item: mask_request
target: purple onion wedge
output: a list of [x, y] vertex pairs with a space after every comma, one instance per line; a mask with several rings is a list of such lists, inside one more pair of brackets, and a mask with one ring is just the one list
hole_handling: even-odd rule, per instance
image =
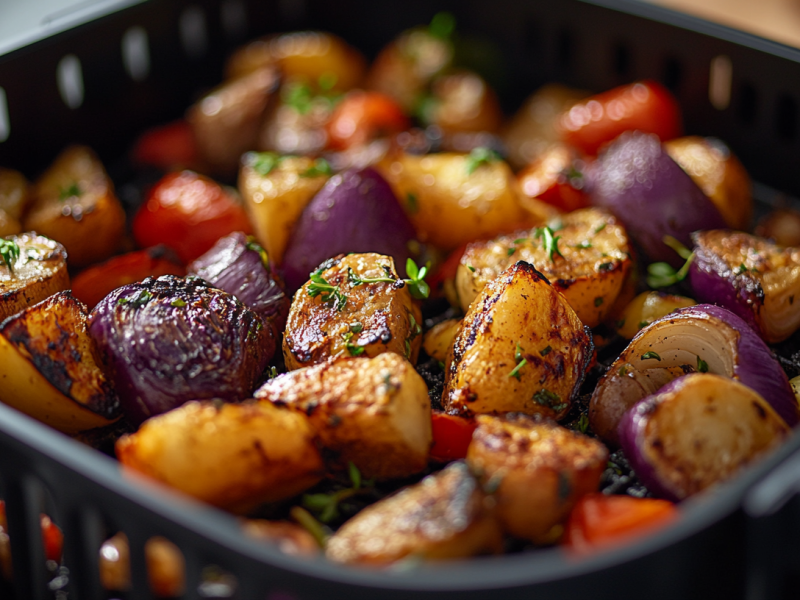
[[348, 170], [332, 177], [310, 202], [300, 217], [290, 238], [283, 260], [284, 275], [287, 287], [291, 291], [298, 289], [307, 281], [310, 273], [326, 260], [339, 254], [358, 253], [374, 253], [392, 256], [396, 265], [405, 265], [410, 255], [409, 244], [417, 234], [386, 180], [370, 166], [360, 170]]
[[276, 334], [281, 333], [285, 325], [290, 303], [281, 283], [270, 268], [268, 258], [263, 248], [243, 233], [235, 232], [219, 240], [210, 250], [190, 264], [187, 268], [187, 273], [196, 275], [209, 283], [213, 286], [233, 295], [273, 327]]
[[741, 232], [724, 230], [714, 230], [693, 233], [695, 257], [690, 268], [689, 277], [695, 296], [698, 300], [723, 306], [739, 316], [758, 332], [766, 342], [775, 343], [785, 340], [800, 327], [800, 248], [782, 248], [765, 239]]
[[736, 381], [718, 375], [694, 373], [681, 377], [664, 386], [659, 392], [644, 399], [626, 413], [619, 425], [619, 436], [623, 450], [640, 480], [656, 495], [675, 501], [682, 500], [729, 478], [779, 444], [791, 432], [785, 422], [758, 393]]
[[717, 208], [683, 169], [666, 153], [657, 137], [639, 132], [621, 134], [598, 159], [591, 172], [591, 198], [593, 204], [606, 208], [621, 220], [631, 236], [652, 260], [667, 262], [677, 269], [685, 261], [662, 242], [665, 236], [672, 236], [688, 247], [691, 243], [690, 234], [696, 230], [722, 228], [725, 224]]
[[275, 350], [276, 344], [274, 334], [255, 313], [234, 297], [198, 278], [182, 278], [166, 275], [123, 286], [113, 291], [92, 310], [89, 319], [89, 332], [115, 385], [123, 411], [131, 422], [138, 424], [151, 416], [171, 410], [189, 400], [218, 398], [229, 402], [249, 397]]
[[618, 425], [624, 414], [641, 399], [654, 393], [679, 376], [696, 371], [716, 374], [739, 381], [764, 397], [791, 428], [800, 421], [800, 410], [785, 373], [764, 342], [741, 318], [721, 307], [704, 304], [680, 309], [654, 322], [639, 332], [605, 374], [596, 387], [589, 404], [589, 418], [592, 428], [604, 441], [613, 446], [619, 446]]

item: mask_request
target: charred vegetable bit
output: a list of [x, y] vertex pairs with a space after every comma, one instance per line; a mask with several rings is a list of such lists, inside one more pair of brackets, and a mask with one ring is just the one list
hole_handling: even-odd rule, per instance
[[561, 238], [561, 236], [553, 236], [554, 230], [549, 225], [541, 228], [537, 228], [533, 236], [534, 239], [542, 238], [545, 250], [546, 251], [551, 262], [555, 262], [554, 256], [557, 255], [564, 258], [558, 247], [558, 242]]
[[321, 276], [325, 269], [320, 269], [310, 275], [310, 283], [308, 287], [308, 296], [313, 297], [320, 296], [324, 302], [330, 304], [339, 311], [343, 309], [347, 302], [347, 297], [341, 291], [338, 286], [331, 285]]
[[472, 175], [481, 165], [485, 165], [502, 160], [501, 155], [493, 149], [481, 146], [473, 149], [467, 158], [466, 165], [467, 174]]
[[527, 364], [527, 359], [523, 357], [522, 353], [523, 351], [519, 344], [517, 342], [515, 354], [515, 359], [517, 362], [517, 364], [513, 370], [509, 373], [509, 377], [514, 377], [518, 380], [521, 380], [520, 370]]
[[0, 238], [0, 259], [12, 273], [14, 270], [14, 265], [19, 258], [20, 254], [20, 249], [17, 243], [11, 240], [7, 240]]

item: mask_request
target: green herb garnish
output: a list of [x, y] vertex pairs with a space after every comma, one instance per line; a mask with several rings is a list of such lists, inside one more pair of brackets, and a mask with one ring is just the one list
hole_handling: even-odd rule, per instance
[[176, 298], [169, 304], [173, 307], [182, 307], [186, 306], [186, 302], [182, 299], [180, 298]]
[[697, 372], [702, 373], [707, 373], [709, 368], [707, 362], [703, 360], [698, 356], [697, 357]]
[[428, 32], [432, 36], [442, 40], [448, 40], [454, 31], [456, 23], [455, 18], [452, 13], [445, 11], [435, 13], [428, 27]]
[[586, 434], [588, 430], [589, 426], [589, 422], [587, 413], [581, 413], [581, 414], [576, 424], [576, 428], [580, 433]]
[[348, 268], [348, 281], [353, 287], [367, 283], [381, 283], [379, 282], [394, 283], [400, 281], [409, 286], [409, 291], [414, 298], [421, 299], [427, 298], [430, 292], [429, 285], [422, 280], [427, 275], [428, 265], [419, 268], [413, 260], [407, 258], [406, 268], [409, 278], [405, 279], [400, 279], [393, 277], [389, 268], [384, 266], [384, 270], [386, 274], [384, 277], [362, 277], [358, 275], [350, 268]]
[[554, 256], [557, 255], [564, 258], [558, 247], [558, 242], [561, 238], [561, 236], [553, 236], [554, 231], [548, 226], [536, 228], [533, 238], [535, 239], [542, 238], [543, 240], [544, 248], [551, 262], [555, 262]]
[[585, 240], [574, 246], [577, 249], [590, 249], [594, 246], [592, 244], [589, 240]]
[[82, 193], [81, 189], [77, 182], [73, 182], [68, 186], [61, 188], [59, 195], [59, 200], [62, 201], [72, 197], [79, 197]]
[[482, 165], [487, 165], [502, 160], [502, 156], [496, 151], [490, 148], [481, 146], [473, 149], [468, 156], [466, 160], [466, 166], [467, 174], [471, 175]]
[[407, 205], [408, 211], [413, 214], [417, 213], [419, 209], [417, 195], [409, 191], [406, 195]]
[[374, 485], [372, 481], [362, 481], [362, 477], [357, 467], [351, 461], [348, 466], [348, 472], [352, 486], [348, 488], [329, 493], [307, 494], [303, 495], [302, 500], [303, 507], [314, 513], [321, 523], [328, 523], [340, 517], [339, 508], [339, 504], [344, 500], [356, 495], [371, 492]]
[[520, 370], [527, 364], [527, 360], [522, 355], [523, 350], [517, 342], [515, 353], [515, 359], [517, 363], [514, 369], [509, 373], [508, 377], [515, 377], [518, 381], [521, 380]]
[[662, 360], [659, 354], [653, 351], [649, 351], [645, 353], [640, 357], [644, 360], [655, 359], [659, 361], [661, 361]]
[[470, 271], [474, 273], [477, 270], [471, 265], [467, 265], [467, 267]]
[[307, 288], [307, 292], [310, 297], [320, 296], [322, 300], [333, 307], [340, 312], [345, 306], [348, 298], [342, 293], [338, 285], [336, 286], [330, 284], [321, 276], [325, 269], [321, 268], [310, 275], [310, 282]]
[[599, 307], [603, 304], [604, 300], [605, 299], [601, 296], [599, 296], [594, 299], [594, 305], [595, 307]]
[[332, 175], [333, 171], [328, 161], [323, 158], [317, 158], [311, 167], [299, 174], [300, 177], [308, 178], [322, 176], [328, 176]]
[[690, 265], [695, 255], [692, 253], [681, 268], [677, 271], [667, 263], [663, 262], [651, 263], [647, 268], [648, 274], [646, 280], [648, 285], [652, 288], [661, 288], [676, 284], [685, 279], [688, 274]]
[[285, 157], [273, 152], [253, 152], [249, 154], [249, 166], [261, 176], [266, 176], [270, 174], [286, 157]]
[[153, 297], [151, 292], [146, 289], [142, 289], [135, 297], [123, 297], [118, 299], [117, 303], [121, 305], [128, 305], [134, 308], [140, 308], [147, 304]]
[[509, 257], [513, 255], [516, 251], [516, 248], [512, 247], [512, 248], [507, 249], [507, 256]]
[[540, 351], [540, 355], [543, 357], [548, 355], [552, 350], [551, 346], [549, 345]]
[[607, 225], [606, 223], [601, 223], [601, 224], [596, 227], [595, 226], [594, 232], [595, 234], [599, 233], [605, 229]]
[[254, 237], [248, 235], [247, 241], [245, 246], [247, 250], [251, 250], [259, 254], [262, 263], [265, 268], [269, 271], [269, 259], [268, 255], [266, 251], [261, 245], [257, 243]]
[[5, 264], [9, 271], [13, 273], [15, 265], [20, 256], [20, 249], [17, 243], [11, 240], [0, 238], [0, 261]]
[[540, 405], [551, 409], [555, 411], [559, 411], [568, 406], [560, 400], [562, 399], [555, 393], [543, 388], [535, 393], [533, 397], [534, 402]]
[[363, 329], [363, 324], [360, 322], [356, 321], [354, 322], [349, 324], [349, 330], [355, 334], [356, 334], [360, 333]]

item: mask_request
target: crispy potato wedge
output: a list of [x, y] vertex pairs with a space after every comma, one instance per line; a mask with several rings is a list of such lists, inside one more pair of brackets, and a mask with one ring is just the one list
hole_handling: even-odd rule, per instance
[[441, 471], [427, 477], [420, 482], [368, 507], [347, 522], [329, 539], [326, 550], [327, 557], [335, 562], [368, 565], [384, 565], [410, 556], [427, 560], [437, 560], [467, 557], [482, 553], [498, 553], [502, 546], [502, 537], [490, 502], [467, 467], [463, 462], [456, 462]]
[[[288, 370], [314, 365], [335, 358], [357, 356], [373, 357], [384, 352], [395, 352], [415, 363], [421, 346], [421, 311], [403, 282], [399, 279], [392, 257], [373, 253], [349, 255], [330, 260], [323, 264], [318, 272], [329, 285], [338, 287], [338, 292], [323, 292], [316, 295], [314, 282], [309, 281], [295, 294], [290, 311], [283, 342], [284, 361]], [[353, 284], [352, 275], [362, 278], [379, 278], [394, 280], [359, 284]]]
[[125, 213], [115, 194], [113, 185], [102, 164], [90, 149], [82, 146], [72, 146], [61, 153], [45, 173], [37, 180], [32, 189], [31, 206], [23, 221], [23, 228], [27, 231], [34, 231], [60, 242], [67, 250], [70, 267], [80, 267], [106, 259], [118, 250], [125, 233]]
[[323, 473], [322, 459], [314, 442], [314, 435], [306, 417], [301, 413], [279, 408], [268, 402], [247, 401], [241, 404], [221, 404], [210, 401], [192, 401], [178, 408], [147, 420], [136, 433], [121, 437], [116, 444], [116, 454], [122, 464], [189, 495], [233, 512], [247, 512], [262, 503], [288, 498], [316, 484]]
[[478, 425], [467, 453], [467, 461], [481, 476], [487, 487], [496, 487], [497, 515], [506, 532], [538, 543], [548, 539], [552, 530], [566, 518], [578, 498], [584, 494], [597, 490], [608, 459], [608, 451], [601, 442], [562, 427], [537, 415], [533, 417], [517, 414], [501, 417], [482, 415], [477, 417]]
[[315, 167], [315, 161], [307, 157], [280, 156], [270, 153], [247, 153], [243, 159], [239, 175], [239, 187], [257, 239], [266, 250], [271, 261], [277, 266], [281, 264], [291, 233], [302, 212], [311, 200], [327, 181], [330, 176]]
[[456, 276], [456, 285], [462, 310], [467, 311], [471, 303], [485, 286], [516, 261], [522, 260], [535, 266], [567, 300], [582, 322], [592, 328], [603, 321], [613, 305], [624, 283], [632, 264], [628, 237], [622, 225], [607, 211], [595, 207], [571, 212], [558, 218], [558, 224], [563, 225], [552, 234], [558, 237], [557, 245], [560, 255], [553, 253], [551, 258], [542, 234], [537, 236], [537, 230], [521, 231], [483, 242], [469, 244], [461, 259]]
[[279, 84], [279, 74], [275, 66], [265, 66], [249, 74], [222, 84], [188, 109], [186, 117], [194, 134], [198, 152], [201, 158], [215, 173], [226, 174], [236, 172], [242, 153], [257, 148], [260, 128]]
[[63, 432], [71, 434], [108, 425], [120, 416], [119, 401], [110, 382], [95, 361], [92, 342], [87, 333], [87, 308], [67, 292], [61, 292], [5, 320], [0, 327], [0, 400], [9, 405]]
[[530, 264], [520, 261], [510, 267], [483, 289], [471, 306], [456, 337], [449, 357], [442, 402], [448, 412], [466, 415], [483, 413], [498, 414], [512, 412], [539, 413], [552, 418], [559, 418], [565, 415], [578, 391], [593, 352], [591, 332], [580, 321], [563, 296]]
[[394, 353], [385, 353], [372, 358], [353, 358], [293, 371], [268, 381], [253, 395], [305, 414], [325, 448], [332, 451], [331, 466], [344, 470], [350, 461], [357, 466], [364, 477], [382, 479], [404, 477], [421, 471], [427, 466], [428, 452], [432, 442], [430, 400], [425, 382], [408, 361]]
[[10, 236], [5, 239], [15, 243], [20, 248], [19, 256], [11, 269], [0, 259], [0, 321], [56, 293], [68, 289], [70, 284], [67, 266], [67, 253], [60, 243], [34, 233], [26, 233], [18, 236]]
[[422, 241], [429, 243], [443, 250], [452, 250], [471, 241], [490, 238], [499, 234], [541, 224], [557, 212], [543, 203], [524, 197], [510, 168], [504, 161], [493, 161], [478, 165], [466, 155], [454, 153], [442, 153], [423, 156], [401, 153], [381, 162], [377, 166], [403, 204]]
[[453, 344], [456, 335], [461, 325], [461, 319], [448, 319], [437, 324], [424, 334], [423, 341], [423, 347], [426, 353], [431, 357], [443, 363], [447, 366], [448, 355]]

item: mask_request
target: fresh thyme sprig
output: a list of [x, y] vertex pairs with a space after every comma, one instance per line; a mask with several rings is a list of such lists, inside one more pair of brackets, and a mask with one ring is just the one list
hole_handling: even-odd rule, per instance
[[665, 262], [661, 262], [651, 263], [647, 268], [648, 274], [646, 280], [648, 285], [652, 288], [661, 288], [676, 284], [685, 279], [688, 274], [691, 264], [694, 258], [694, 253], [687, 248], [675, 238], [667, 235], [663, 239], [664, 243], [671, 248], [686, 261], [682, 267], [676, 271], [672, 266]]
[[0, 238], [0, 261], [6, 265], [10, 272], [14, 272], [14, 266], [20, 255], [20, 248], [14, 241]]
[[472, 175], [481, 165], [488, 164], [502, 160], [502, 156], [496, 151], [490, 148], [481, 146], [473, 149], [468, 156], [466, 160], [466, 169], [468, 175]]
[[307, 494], [303, 495], [302, 500], [303, 507], [311, 512], [323, 523], [328, 523], [340, 517], [339, 504], [343, 501], [358, 494], [370, 493], [374, 484], [372, 480], [362, 481], [361, 471], [350, 461], [348, 467], [348, 474], [350, 479], [351, 487], [329, 493]]
[[430, 290], [428, 285], [424, 280], [428, 271], [428, 265], [419, 268], [413, 260], [409, 257], [406, 264], [406, 271], [409, 276], [406, 280], [393, 277], [390, 269], [385, 266], [383, 267], [386, 274], [384, 277], [362, 277], [357, 274], [350, 268], [348, 268], [348, 280], [353, 287], [367, 283], [377, 283], [381, 282], [394, 283], [400, 281], [409, 286], [409, 291], [414, 298], [421, 299], [429, 298]]
[[321, 276], [325, 269], [321, 268], [310, 275], [310, 281], [308, 285], [307, 292], [310, 297], [320, 296], [323, 301], [333, 306], [336, 310], [341, 311], [345, 306], [347, 302], [347, 298], [341, 291], [338, 285], [332, 285]]
[[563, 258], [564, 258], [558, 247], [558, 242], [561, 238], [561, 236], [553, 236], [554, 231], [548, 226], [537, 228], [534, 233], [533, 238], [534, 239], [542, 238], [545, 250], [550, 261], [554, 263], [555, 261], [555, 254]]
[[520, 370], [527, 364], [527, 359], [523, 357], [522, 353], [523, 351], [520, 345], [517, 342], [515, 353], [515, 359], [517, 363], [514, 369], [509, 373], [508, 377], [515, 377], [518, 381], [521, 380]]

